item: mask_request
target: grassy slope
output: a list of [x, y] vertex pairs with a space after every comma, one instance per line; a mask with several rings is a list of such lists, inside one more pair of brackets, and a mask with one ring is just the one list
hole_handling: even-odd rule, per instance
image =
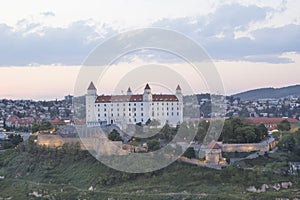
[[[143, 174], [129, 174], [116, 171], [108, 168], [96, 160], [85, 151], [78, 151], [73, 148], [59, 150], [55, 150], [32, 147], [27, 147], [20, 152], [16, 150], [8, 151], [0, 156], [0, 175], [5, 175], [5, 179], [0, 181], [0, 197], [7, 197], [11, 196], [15, 199], [26, 199], [30, 198], [29, 193], [34, 191], [60, 199], [106, 199], [110, 197], [121, 199], [180, 199], [184, 198], [191, 199], [197, 199], [201, 198], [208, 199], [275, 199], [275, 197], [281, 197], [290, 198], [299, 196], [300, 178], [293, 176], [280, 176], [270, 171], [266, 171], [266, 167], [271, 160], [273, 164], [269, 169], [275, 168], [281, 165], [286, 165], [285, 159], [278, 159], [278, 155], [271, 157], [263, 157], [248, 163], [240, 163], [246, 167], [250, 167], [255, 164], [259, 166], [249, 170], [245, 170], [233, 167], [218, 171], [179, 163], [175, 163], [164, 169], [155, 172]], [[246, 192], [246, 188], [252, 185], [260, 186], [264, 183], [276, 183], [282, 181], [292, 181], [294, 184], [293, 188], [279, 192], [271, 191], [261, 194], [255, 194]], [[91, 186], [96, 187], [96, 190], [92, 192], [87, 190]]]

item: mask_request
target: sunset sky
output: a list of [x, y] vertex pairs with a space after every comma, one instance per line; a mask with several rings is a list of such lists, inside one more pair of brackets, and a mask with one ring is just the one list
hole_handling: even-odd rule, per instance
[[[213, 61], [223, 81], [226, 94], [232, 94], [247, 90], [264, 87], [279, 87], [300, 84], [300, 16], [299, 12], [300, 2], [296, 0], [271, 0], [203, 1], [196, 0], [180, 1], [173, 0], [159, 1], [134, 0], [128, 1], [121, 0], [109, 1], [88, 0], [84, 1], [40, 1], [34, 0], [22, 1], [10, 0], [0, 6], [0, 98], [19, 99], [59, 99], [68, 94], [73, 94], [75, 82], [82, 64], [89, 54], [100, 44], [104, 41], [119, 33], [139, 28], [154, 27], [172, 30], [183, 34], [197, 42], [207, 53]], [[97, 92], [102, 93], [110, 93], [110, 88], [108, 86]], [[168, 60], [164, 60], [164, 65], [180, 65]], [[146, 64], [147, 60], [140, 58], [140, 62]], [[162, 62], [161, 58], [157, 58], [156, 63]], [[111, 74], [113, 81], [119, 81], [113, 79], [115, 75]], [[196, 92], [206, 92], [200, 89]]]

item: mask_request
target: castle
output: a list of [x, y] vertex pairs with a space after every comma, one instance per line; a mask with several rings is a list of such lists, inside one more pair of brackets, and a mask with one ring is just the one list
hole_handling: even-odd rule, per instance
[[179, 85], [177, 86], [175, 94], [152, 94], [149, 84], [146, 84], [143, 94], [133, 94], [129, 87], [126, 95], [104, 95], [98, 96], [96, 87], [94, 85], [92, 81], [87, 89], [86, 100], [86, 120], [87, 126], [92, 126], [112, 124], [116, 124], [121, 128], [129, 124], [135, 124], [139, 123], [144, 125], [149, 120], [158, 120], [162, 126], [166, 123], [173, 126], [183, 121], [183, 97], [181, 89]]

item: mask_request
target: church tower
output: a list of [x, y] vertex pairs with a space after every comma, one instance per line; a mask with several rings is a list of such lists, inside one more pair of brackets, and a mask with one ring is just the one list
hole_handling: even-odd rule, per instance
[[152, 96], [151, 89], [148, 83], [147, 83], [144, 89], [143, 97], [143, 101], [148, 102], [152, 101]]
[[95, 110], [95, 103], [97, 96], [97, 90], [94, 85], [93, 82], [91, 82], [87, 90], [86, 99], [86, 124], [89, 126], [94, 126], [98, 124]]

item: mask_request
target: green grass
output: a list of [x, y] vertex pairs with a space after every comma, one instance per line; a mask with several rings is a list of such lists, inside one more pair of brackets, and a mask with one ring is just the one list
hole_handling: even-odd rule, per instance
[[[242, 163], [242, 168], [232, 166], [220, 171], [188, 165], [180, 163], [175, 163], [161, 170], [149, 173], [141, 174], [130, 174], [116, 171], [105, 166], [98, 161], [85, 151], [80, 151], [73, 147], [65, 148], [58, 150], [37, 147], [29, 143], [23, 150], [18, 149], [8, 151], [0, 155], [0, 175], [5, 175], [5, 179], [0, 181], [0, 197], [13, 197], [13, 199], [27, 199], [34, 198], [28, 194], [37, 191], [46, 198], [65, 199], [107, 199], [110, 197], [118, 199], [228, 199], [274, 199], [278, 197], [291, 199], [299, 196], [300, 180], [299, 176], [280, 175], [273, 172], [284, 166], [278, 165], [286, 162], [284, 152], [271, 155]], [[280, 192], [270, 191], [263, 193], [257, 194], [246, 192], [246, 188], [252, 185], [259, 187], [264, 183], [273, 184], [283, 181], [292, 181], [294, 184], [293, 188], [279, 191]], [[96, 187], [95, 191], [87, 191], [90, 186]]]

